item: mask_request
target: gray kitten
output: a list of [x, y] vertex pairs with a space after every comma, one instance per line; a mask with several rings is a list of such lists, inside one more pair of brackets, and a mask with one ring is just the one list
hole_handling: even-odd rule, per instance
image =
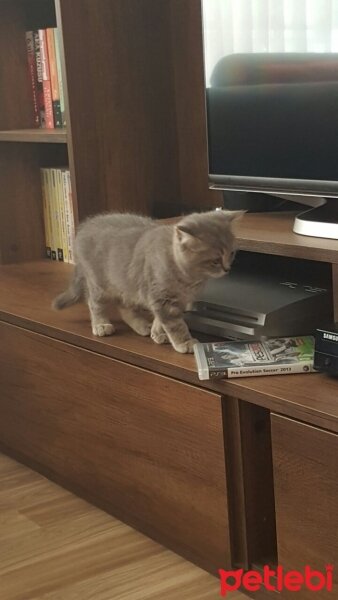
[[99, 336], [112, 335], [115, 329], [109, 318], [108, 303], [113, 302], [118, 308], [122, 318], [134, 331], [143, 336], [150, 335], [153, 341], [159, 344], [170, 342], [176, 351], [183, 353], [192, 352], [195, 343], [183, 318], [184, 311], [195, 298], [198, 291], [208, 278], [218, 278], [229, 272], [234, 255], [234, 237], [231, 226], [234, 220], [242, 216], [242, 211], [227, 212], [222, 210], [184, 216], [176, 225], [162, 224], [151, 219], [129, 214], [105, 214], [90, 218], [79, 227], [75, 243], [76, 266], [68, 289], [57, 297], [52, 304], [55, 309], [61, 309], [86, 299], [90, 313], [93, 334]]

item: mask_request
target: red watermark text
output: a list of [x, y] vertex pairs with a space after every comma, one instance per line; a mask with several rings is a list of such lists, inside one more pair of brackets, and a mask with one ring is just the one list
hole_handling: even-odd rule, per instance
[[221, 587], [220, 594], [222, 597], [226, 597], [228, 592], [243, 589], [247, 591], [254, 592], [264, 588], [268, 591], [276, 591], [280, 592], [286, 590], [298, 592], [304, 589], [314, 592], [318, 592], [324, 590], [332, 591], [333, 587], [333, 565], [328, 565], [324, 572], [313, 570], [310, 566], [306, 566], [303, 571], [292, 570], [287, 572], [282, 566], [272, 569], [268, 566], [264, 566], [262, 571], [251, 570], [246, 572], [242, 569], [228, 571], [220, 569], [219, 571]]

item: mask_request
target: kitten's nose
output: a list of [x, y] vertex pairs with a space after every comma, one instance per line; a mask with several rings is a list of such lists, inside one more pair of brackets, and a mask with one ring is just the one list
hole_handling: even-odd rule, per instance
[[223, 256], [222, 263], [222, 267], [225, 273], [228, 273], [230, 270], [231, 264], [230, 266], [228, 258], [227, 256]]

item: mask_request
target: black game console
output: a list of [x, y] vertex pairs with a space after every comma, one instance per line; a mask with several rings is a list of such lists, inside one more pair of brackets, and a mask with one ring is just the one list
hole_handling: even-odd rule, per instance
[[324, 329], [317, 329], [316, 333], [315, 350], [314, 366], [317, 370], [328, 373], [332, 375], [338, 376], [338, 322], [332, 328]]
[[219, 279], [210, 279], [200, 292], [190, 311], [184, 315], [190, 330], [222, 338], [255, 340], [267, 337], [279, 337], [315, 334], [316, 328], [324, 328], [331, 324], [333, 319], [332, 303], [331, 274], [324, 265], [319, 265], [310, 261], [301, 261], [296, 259], [243, 252], [239, 252], [229, 275]]

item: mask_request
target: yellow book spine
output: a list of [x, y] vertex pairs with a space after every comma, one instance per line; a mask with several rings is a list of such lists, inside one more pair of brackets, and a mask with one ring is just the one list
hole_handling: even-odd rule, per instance
[[57, 253], [57, 239], [55, 217], [54, 203], [53, 199], [54, 197], [53, 190], [53, 186], [52, 169], [46, 169], [47, 196], [48, 201], [49, 215], [50, 222], [51, 242], [51, 256], [52, 260], [58, 260]]
[[66, 231], [65, 212], [65, 204], [63, 190], [62, 178], [62, 174], [63, 170], [58, 168], [57, 173], [57, 187], [58, 195], [59, 217], [61, 233], [61, 242], [63, 253], [63, 258], [64, 262], [69, 263], [68, 252], [68, 248]]
[[72, 248], [71, 243], [71, 224], [70, 207], [68, 193], [67, 174], [67, 170], [63, 170], [62, 175], [62, 185], [64, 201], [65, 211], [65, 217], [66, 239], [68, 255], [68, 262], [71, 263], [73, 262]]
[[73, 201], [71, 183], [71, 179], [70, 172], [68, 169], [65, 174], [65, 183], [67, 203], [69, 215], [69, 234], [68, 238], [69, 240], [69, 262], [73, 264], [75, 263], [74, 249], [75, 231], [75, 223], [74, 216]]
[[51, 237], [50, 218], [49, 211], [48, 188], [48, 183], [46, 169], [41, 169], [42, 198], [43, 200], [43, 209], [44, 223], [45, 235], [46, 257], [51, 259]]
[[51, 169], [52, 177], [52, 184], [53, 196], [52, 200], [53, 208], [54, 222], [56, 238], [57, 250], [57, 260], [63, 262], [62, 236], [62, 233], [60, 221], [60, 213], [58, 197], [57, 171], [56, 168]]

